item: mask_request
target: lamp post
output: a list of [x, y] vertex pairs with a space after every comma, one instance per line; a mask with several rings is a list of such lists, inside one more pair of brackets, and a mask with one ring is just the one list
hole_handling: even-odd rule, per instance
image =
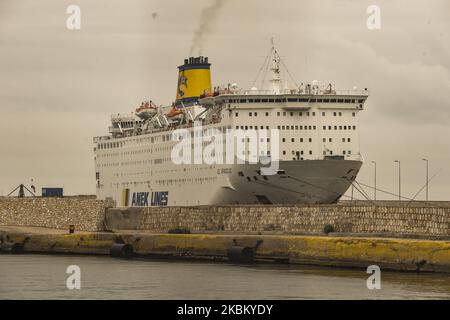
[[374, 199], [376, 202], [377, 198], [377, 163], [374, 161], [371, 162], [374, 164]]
[[426, 201], [430, 200], [429, 199], [429, 160], [425, 158], [423, 159], [422, 160], [426, 162]]
[[395, 160], [395, 163], [398, 163], [398, 170], [399, 186], [399, 201], [401, 201], [401, 161], [397, 160]]

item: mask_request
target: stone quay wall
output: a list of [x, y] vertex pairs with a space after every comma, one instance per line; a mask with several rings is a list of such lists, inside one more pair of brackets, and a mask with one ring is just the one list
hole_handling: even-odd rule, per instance
[[[360, 205], [314, 205], [312, 206], [248, 206], [176, 208], [146, 208], [131, 215], [125, 211], [121, 216], [116, 209], [115, 216], [120, 216], [119, 222], [128, 229], [137, 229], [164, 233], [177, 228], [185, 228], [195, 233], [200, 232], [269, 233], [296, 234], [323, 234], [326, 225], [332, 226], [335, 233], [367, 234], [406, 237], [412, 237], [419, 236], [427, 238], [434, 237], [450, 237], [450, 207], [416, 207]], [[111, 217], [107, 211], [107, 220]], [[129, 224], [131, 218], [134, 223]]]
[[322, 235], [326, 226], [331, 227], [332, 234], [355, 234], [381, 236], [439, 238], [450, 238], [450, 206], [433, 206], [414, 203], [408, 206], [382, 204], [378, 205], [366, 203], [328, 205], [258, 206], [215, 206], [159, 208], [131, 208], [127, 209], [115, 208], [113, 201], [102, 201], [87, 197], [49, 198], [18, 198], [0, 197], [0, 226], [42, 227], [67, 230], [71, 224], [78, 231], [132, 230], [164, 233], [177, 229], [187, 229], [193, 233], [232, 233], [253, 234], [257, 233], [297, 235]]
[[88, 197], [47, 198], [36, 197], [34, 198], [24, 198], [0, 197], [0, 226], [14, 226], [41, 227], [57, 229], [64, 229], [68, 230], [70, 225], [74, 225], [76, 231], [100, 231], [104, 230], [104, 220], [106, 208], [114, 207], [114, 203], [110, 201], [101, 201]]

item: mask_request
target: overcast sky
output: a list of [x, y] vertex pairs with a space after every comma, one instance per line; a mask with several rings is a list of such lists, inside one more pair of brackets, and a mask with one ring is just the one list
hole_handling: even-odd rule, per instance
[[[176, 92], [177, 67], [189, 53], [195, 32], [199, 26], [202, 9], [208, 6], [208, 0], [0, 0], [0, 161], [0, 192], [6, 194], [22, 182], [28, 185], [33, 177], [37, 186], [64, 186], [68, 194], [95, 194], [95, 181], [92, 136], [107, 134], [110, 114], [132, 112], [142, 100], [151, 99], [161, 104], [171, 104]], [[271, 1], [249, 0], [228, 0], [213, 17], [215, 22], [203, 44], [203, 52], [213, 62], [213, 82], [217, 84], [235, 82], [244, 87], [250, 87], [268, 51], [270, 38], [275, 37], [278, 48], [291, 72], [299, 82], [317, 80], [323, 83], [333, 82], [337, 88], [368, 87], [372, 94], [360, 119], [361, 149], [366, 161], [358, 180], [373, 185], [373, 160], [378, 162], [379, 188], [392, 192], [398, 189], [396, 160], [402, 160], [404, 196], [412, 197], [425, 183], [425, 156], [430, 160], [430, 176], [440, 171], [430, 186], [430, 199], [450, 201], [450, 2], [446, 0], [417, 1], [405, 0], [374, 1], [348, 0], [311, 1], [295, 0]], [[66, 27], [66, 7], [72, 4], [81, 6], [81, 31], [69, 31]], [[366, 27], [367, 7], [373, 3], [381, 7], [381, 30], [371, 31]]]

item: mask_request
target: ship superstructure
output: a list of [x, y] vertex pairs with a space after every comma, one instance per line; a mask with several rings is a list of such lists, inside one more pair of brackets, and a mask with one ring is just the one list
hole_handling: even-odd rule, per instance
[[[203, 205], [333, 203], [339, 200], [355, 179], [363, 162], [359, 147], [359, 131], [358, 114], [363, 110], [369, 90], [336, 91], [331, 84], [324, 87], [315, 82], [287, 88], [281, 76], [281, 59], [274, 46], [266, 60], [267, 68], [271, 75], [268, 88], [263, 91], [254, 87], [249, 90], [242, 90], [235, 84], [212, 87], [210, 72], [211, 65], [206, 57], [189, 58], [180, 66], [176, 100], [171, 106], [158, 106], [152, 101], [143, 102], [134, 115], [113, 115], [109, 136], [94, 138], [97, 190], [97, 198], [102, 199], [110, 198], [116, 201], [117, 206], [194, 206]], [[180, 164], [174, 161], [174, 151], [182, 139], [173, 133], [181, 130], [183, 138], [189, 137], [189, 161]], [[217, 161], [210, 161], [200, 154], [219, 138], [223, 142], [210, 153]], [[264, 165], [277, 161], [276, 170], [267, 175]], [[256, 155], [251, 151], [253, 146], [265, 142], [266, 147], [257, 148]], [[237, 131], [245, 136], [225, 135]], [[232, 148], [226, 147], [231, 136], [233, 140]]]

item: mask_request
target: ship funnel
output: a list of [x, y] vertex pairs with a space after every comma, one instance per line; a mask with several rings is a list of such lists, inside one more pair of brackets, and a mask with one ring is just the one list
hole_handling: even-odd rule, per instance
[[176, 106], [178, 107], [182, 105], [187, 106], [195, 104], [201, 96], [212, 92], [211, 75], [210, 69], [211, 65], [208, 61], [208, 57], [199, 56], [201, 57], [191, 57], [184, 60], [184, 64], [182, 66], [178, 67], [179, 71], [176, 101]]

